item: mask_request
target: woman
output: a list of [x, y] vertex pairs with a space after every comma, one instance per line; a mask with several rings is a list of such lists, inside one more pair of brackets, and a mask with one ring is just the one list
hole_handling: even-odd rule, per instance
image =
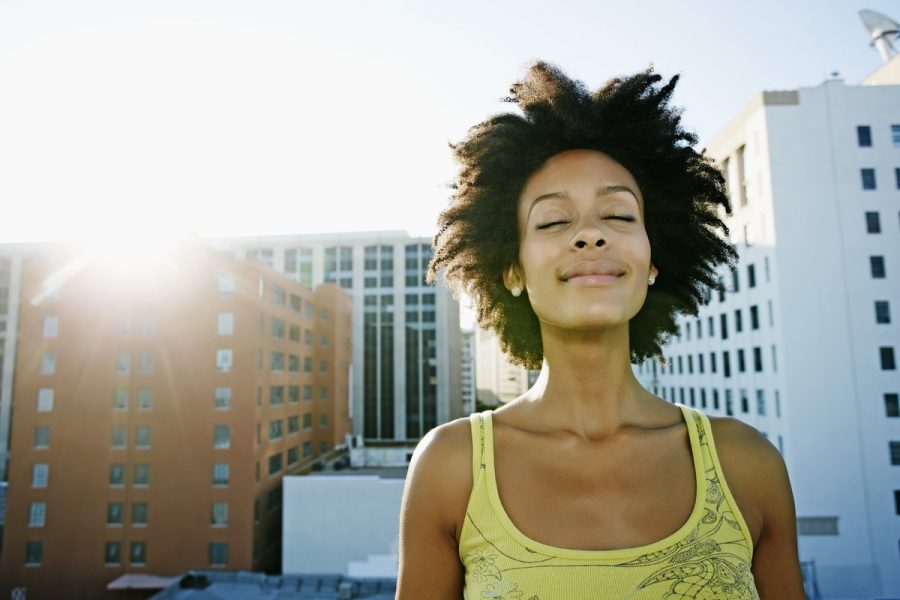
[[433, 282], [440, 268], [455, 291], [466, 290], [475, 301], [480, 326], [495, 330], [507, 354], [527, 367], [543, 369], [536, 385], [508, 405], [434, 428], [419, 444], [411, 461], [401, 512], [400, 567], [397, 596], [400, 600], [478, 598], [541, 600], [588, 598], [804, 598], [796, 542], [795, 510], [787, 472], [779, 452], [756, 430], [732, 418], [707, 418], [698, 411], [662, 400], [640, 386], [630, 364], [658, 356], [667, 335], [677, 332], [676, 314], [695, 314], [715, 282], [715, 268], [736, 258], [733, 248], [714, 231], [728, 229], [716, 215], [719, 205], [731, 214], [723, 179], [708, 158], [692, 149], [697, 139], [682, 129], [678, 110], [668, 105], [677, 77], [664, 84], [651, 70], [611, 81], [593, 94], [549, 64], [536, 63], [511, 93], [524, 115], [500, 114], [477, 126], [453, 149], [461, 165], [452, 203], [442, 214], [429, 276]]

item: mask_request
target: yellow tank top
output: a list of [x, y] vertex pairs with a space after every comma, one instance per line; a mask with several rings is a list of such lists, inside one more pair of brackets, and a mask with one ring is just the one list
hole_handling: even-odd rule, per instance
[[519, 530], [507, 515], [498, 495], [494, 469], [492, 419], [491, 411], [472, 414], [470, 418], [473, 444], [473, 486], [460, 539], [459, 554], [465, 569], [464, 599], [527, 600], [625, 599], [633, 600], [698, 599], [759, 600], [750, 567], [754, 547], [748, 528], [724, 479], [707, 417], [697, 410], [679, 404], [687, 425], [693, 457], [697, 493], [692, 514], [680, 529], [662, 540], [640, 547], [596, 551], [558, 548], [531, 540]]

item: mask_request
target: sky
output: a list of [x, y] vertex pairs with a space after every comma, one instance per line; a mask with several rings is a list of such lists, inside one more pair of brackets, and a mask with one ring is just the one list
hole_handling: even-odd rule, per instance
[[612, 77], [654, 66], [662, 75], [682, 74], [674, 101], [685, 108], [683, 123], [709, 141], [758, 91], [816, 86], [836, 72], [849, 84], [856, 84], [882, 63], [856, 13], [868, 7], [900, 21], [900, 0], [855, 2], [605, 1], [450, 2], [250, 0], [0, 1], [0, 243], [68, 239], [146, 239], [185, 231], [205, 236], [255, 235], [401, 229], [417, 236], [432, 236], [439, 211], [446, 205], [455, 167], [448, 144], [460, 140], [471, 126], [496, 113], [512, 110], [501, 100], [534, 59], [550, 60], [594, 89]]

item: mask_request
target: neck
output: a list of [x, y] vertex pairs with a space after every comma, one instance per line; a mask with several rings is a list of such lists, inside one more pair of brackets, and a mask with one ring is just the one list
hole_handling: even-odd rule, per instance
[[549, 426], [568, 430], [577, 435], [592, 439], [602, 438], [614, 433], [624, 426], [640, 424], [647, 415], [651, 396], [636, 379], [631, 368], [628, 324], [624, 323], [613, 328], [584, 331], [563, 330], [542, 324], [542, 333], [544, 360], [540, 377], [526, 395], [534, 410], [542, 412]]

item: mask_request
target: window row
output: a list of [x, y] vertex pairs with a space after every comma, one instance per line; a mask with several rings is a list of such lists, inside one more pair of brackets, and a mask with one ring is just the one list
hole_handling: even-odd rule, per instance
[[[868, 191], [877, 190], [876, 171], [874, 168], [860, 168], [861, 185], [863, 190]], [[896, 189], [900, 189], [900, 167], [894, 169], [895, 187]]]
[[[272, 406], [278, 406], [284, 404], [285, 398], [285, 390], [287, 390], [287, 401], [290, 403], [297, 403], [300, 399], [300, 392], [301, 386], [297, 385], [291, 385], [287, 386], [269, 386], [269, 404]], [[313, 385], [306, 384], [302, 386], [304, 402], [313, 400]], [[329, 399], [328, 387], [320, 387], [319, 398], [321, 402]]]
[[[125, 543], [117, 541], [106, 541], [104, 551], [104, 563], [109, 566], [117, 566], [122, 564], [122, 554]], [[128, 557], [130, 566], [144, 566], [147, 561], [147, 543], [143, 541], [131, 541], [128, 547], [129, 551]], [[208, 547], [209, 551], [209, 566], [227, 566], [228, 543], [220, 542], [211, 542]], [[40, 566], [43, 559], [43, 543], [39, 541], [27, 541], [25, 551], [25, 565], [30, 566]]]
[[[219, 372], [230, 372], [233, 368], [233, 351], [230, 349], [218, 349], [216, 352], [216, 370]], [[281, 352], [270, 352], [269, 368], [273, 371], [285, 371], [285, 353]], [[300, 372], [300, 356], [288, 354], [288, 371], [293, 372]], [[303, 357], [303, 373], [314, 373], [314, 362], [312, 357]], [[319, 363], [319, 372], [328, 372], [328, 362], [322, 359]], [[263, 350], [258, 350], [258, 368], [263, 369]]]
[[[701, 353], [684, 355], [680, 355], [674, 358], [669, 357], [661, 368], [662, 373], [675, 374], [677, 363], [677, 374], [693, 374], [696, 365], [697, 372], [703, 374], [708, 366], [710, 373], [718, 373], [718, 352], [708, 352], [708, 363], [705, 354]], [[763, 352], [761, 346], [754, 346], [749, 357], [752, 361], [754, 372], [763, 372]], [[737, 370], [742, 373], [748, 371], [748, 355], [744, 349], [737, 349], [735, 353]], [[723, 377], [730, 377], [732, 373], [731, 351], [721, 351]], [[771, 345], [771, 367], [773, 372], [777, 372], [777, 358], [776, 347]], [[651, 362], [655, 374], [656, 370], [656, 364]]]
[[[690, 387], [660, 387], [657, 391], [661, 397], [673, 403], [677, 402], [686, 405], [703, 409], [724, 410], [726, 415], [732, 416], [736, 413], [733, 390], [729, 389], [724, 390], [724, 407], [721, 406], [719, 389], [713, 388], [708, 395], [705, 387], [698, 388]], [[766, 416], [768, 408], [765, 390], [757, 389], [753, 395], [754, 401], [751, 407], [751, 397], [747, 389], [739, 389], [738, 398], [740, 412], [745, 415], [754, 414], [758, 416]], [[777, 389], [774, 394], [775, 416], [781, 418], [780, 395]]]
[[[872, 129], [870, 125], [859, 125], [856, 127], [858, 147], [873, 147]], [[890, 139], [892, 147], [900, 147], [900, 124], [890, 124]]]
[[[284, 467], [284, 455], [281, 451], [268, 457], [268, 475], [273, 476], [281, 472]], [[297, 463], [299, 459], [300, 446], [292, 446], [287, 449], [286, 455], [286, 464], [289, 467]], [[303, 458], [312, 458], [312, 441], [305, 441], [302, 445], [302, 454]], [[320, 454], [325, 452], [327, 446], [324, 441], [320, 443]]]

